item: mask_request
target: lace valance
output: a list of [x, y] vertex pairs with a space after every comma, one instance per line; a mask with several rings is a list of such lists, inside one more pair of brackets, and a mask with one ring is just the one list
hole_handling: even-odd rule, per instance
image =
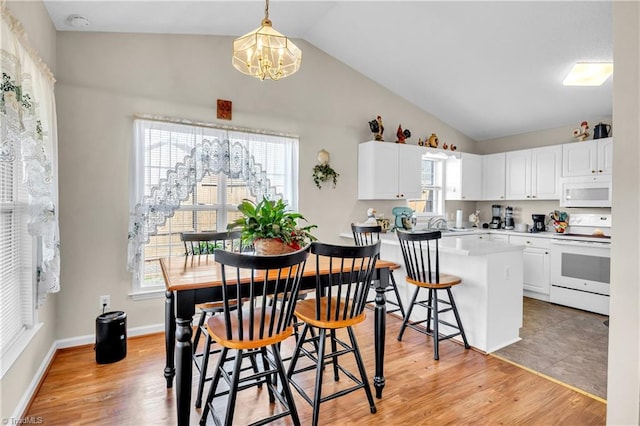
[[138, 273], [142, 257], [142, 246], [150, 241], [148, 237], [156, 234], [158, 226], [164, 225], [166, 221], [194, 191], [197, 184], [208, 174], [223, 173], [229, 177], [245, 181], [252, 195], [259, 199], [263, 197], [273, 199], [282, 197], [271, 184], [262, 166], [256, 162], [250, 152], [242, 143], [216, 139], [204, 139], [197, 143], [189, 155], [167, 172], [167, 176], [159, 181], [139, 203], [135, 204], [130, 216], [128, 258], [128, 266], [131, 271]]

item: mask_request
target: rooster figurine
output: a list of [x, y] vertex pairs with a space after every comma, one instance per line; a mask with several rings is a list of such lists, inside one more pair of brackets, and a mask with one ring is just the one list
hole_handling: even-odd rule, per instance
[[589, 137], [590, 133], [588, 131], [589, 127], [587, 122], [583, 121], [580, 126], [580, 128], [575, 129], [574, 128], [572, 133], [573, 137], [580, 141], [584, 141], [585, 140]]

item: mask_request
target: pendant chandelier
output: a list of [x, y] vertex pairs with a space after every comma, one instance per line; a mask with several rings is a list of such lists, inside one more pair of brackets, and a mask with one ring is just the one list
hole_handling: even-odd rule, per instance
[[273, 29], [271, 20], [269, 18], [269, 0], [266, 0], [265, 16], [259, 28], [234, 40], [233, 45], [233, 66], [243, 73], [263, 80], [268, 79], [277, 80], [294, 74], [300, 67], [302, 59], [302, 51], [284, 35]]

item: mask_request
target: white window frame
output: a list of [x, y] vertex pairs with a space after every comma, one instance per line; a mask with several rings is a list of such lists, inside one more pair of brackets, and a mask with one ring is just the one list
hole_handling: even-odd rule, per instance
[[[414, 210], [418, 216], [425, 216], [429, 217], [436, 216], [443, 216], [445, 209], [445, 197], [444, 193], [445, 183], [445, 166], [446, 159], [440, 156], [427, 154], [422, 155], [422, 161], [432, 161], [434, 166], [434, 184], [428, 183], [423, 177], [424, 171], [422, 171], [421, 178], [421, 185], [422, 195], [420, 199], [412, 199], [408, 200], [408, 206]], [[425, 197], [426, 191], [433, 191], [434, 195], [434, 207], [432, 211], [424, 211], [421, 206], [426, 207]]]
[[[232, 141], [239, 140], [246, 140], [248, 145], [257, 144], [262, 140], [272, 143], [279, 137], [286, 139], [289, 144], [293, 143], [290, 149], [290, 161], [285, 161], [284, 169], [277, 171], [281, 175], [288, 175], [285, 181], [285, 186], [291, 186], [283, 191], [291, 210], [297, 210], [298, 181], [299, 155], [298, 157], [299, 141], [296, 137], [268, 134], [262, 132], [253, 132], [245, 130], [227, 130], [216, 127], [198, 123], [188, 126], [196, 132], [203, 132], [197, 137], [203, 137], [209, 139], [217, 138], [221, 139], [226, 138]], [[218, 230], [226, 230], [228, 213], [237, 210], [237, 206], [230, 204], [227, 200], [227, 176], [219, 173], [217, 185], [217, 204], [201, 205], [197, 204], [182, 206], [176, 211], [217, 211], [216, 218], [216, 225]], [[134, 125], [134, 160], [130, 190], [131, 200], [140, 199], [145, 190], [145, 158], [147, 154], [145, 147], [144, 132]], [[130, 295], [134, 300], [159, 297], [164, 294], [165, 289], [164, 282], [153, 285], [145, 284], [144, 264], [145, 260], [140, 262], [140, 273], [133, 275], [132, 291]], [[148, 125], [162, 128], [164, 123], [169, 129], [176, 124], [172, 122], [157, 122]], [[142, 251], [142, 259], [145, 259], [143, 246]], [[180, 246], [180, 254], [182, 254], [182, 246]], [[181, 120], [180, 125], [186, 125]], [[179, 158], [176, 162], [183, 159]]]

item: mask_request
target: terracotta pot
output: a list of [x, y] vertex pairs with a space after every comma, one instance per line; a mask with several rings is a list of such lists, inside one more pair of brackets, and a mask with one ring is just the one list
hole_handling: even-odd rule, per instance
[[256, 255], [277, 255], [289, 253], [296, 251], [295, 249], [287, 245], [279, 239], [262, 238], [254, 240], [254, 250]]

